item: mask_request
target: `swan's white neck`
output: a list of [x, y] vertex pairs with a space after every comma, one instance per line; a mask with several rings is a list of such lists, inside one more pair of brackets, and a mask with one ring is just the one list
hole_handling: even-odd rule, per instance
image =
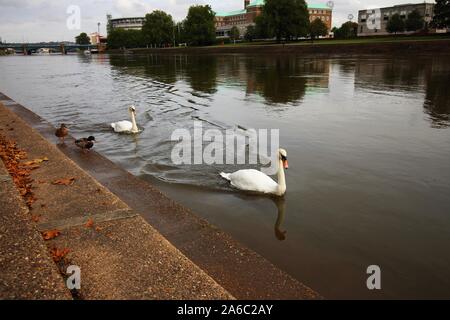
[[277, 195], [282, 196], [286, 191], [286, 185], [285, 174], [284, 170], [283, 163], [282, 159], [279, 159], [278, 172], [278, 184]]
[[137, 126], [135, 115], [135, 113], [133, 112], [131, 112], [131, 117], [132, 127], [131, 132], [135, 133], [139, 132], [139, 130]]

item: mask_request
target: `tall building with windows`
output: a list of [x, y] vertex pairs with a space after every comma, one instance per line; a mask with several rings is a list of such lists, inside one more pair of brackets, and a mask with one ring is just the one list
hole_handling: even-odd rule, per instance
[[424, 19], [425, 23], [428, 24], [433, 20], [435, 3], [425, 3], [411, 4], [407, 4], [397, 5], [390, 7], [360, 10], [358, 14], [358, 36], [363, 36], [386, 35], [390, 33], [386, 29], [388, 21], [395, 14], [399, 14], [402, 19], [406, 20], [408, 16], [412, 11], [417, 10]]
[[111, 15], [107, 15], [107, 31], [108, 33], [115, 29], [136, 30], [141, 30], [143, 25], [145, 21], [145, 17], [135, 17], [117, 18], [113, 19]]
[[[253, 25], [256, 17], [261, 14], [265, 1], [263, 0], [244, 0], [244, 9], [227, 12], [216, 12], [216, 32], [218, 37], [227, 37], [231, 29], [235, 26], [239, 29], [242, 36], [245, 33], [246, 29], [249, 25]], [[327, 26], [330, 33], [332, 24], [332, 8], [324, 4], [308, 4], [308, 9], [310, 16], [310, 20], [312, 21], [318, 18], [322, 20]]]

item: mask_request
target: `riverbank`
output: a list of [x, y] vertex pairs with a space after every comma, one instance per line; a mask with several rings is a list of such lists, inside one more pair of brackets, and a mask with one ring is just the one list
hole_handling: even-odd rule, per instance
[[[411, 54], [425, 53], [446, 54], [450, 54], [450, 37], [444, 36], [434, 38], [385, 38], [377, 39], [331, 40], [319, 40], [314, 43], [308, 42], [304, 42], [281, 44], [266, 44], [262, 43], [229, 45], [202, 47], [159, 48], [143, 48], [127, 49], [127, 53], [144, 54], [228, 54], [232, 53], [265, 54], [321, 54], [325, 55], [342, 54], [402, 54], [406, 53]], [[109, 53], [123, 53], [123, 51], [118, 49], [106, 51]]]
[[[79, 292], [71, 292], [74, 299], [249, 299], [312, 299], [320, 296], [271, 264], [259, 255], [243, 246], [224, 233], [168, 198], [149, 184], [131, 175], [97, 153], [82, 154], [73, 145], [73, 138], [69, 138], [66, 145], [55, 146], [54, 128], [29, 110], [0, 93], [0, 132], [4, 140], [15, 142], [20, 150], [26, 154], [23, 165], [31, 160], [30, 185], [27, 201], [29, 208], [21, 213], [35, 229], [33, 235], [38, 241], [40, 246], [48, 250], [46, 261], [52, 256], [60, 273], [64, 276], [67, 265], [77, 265], [81, 268], [82, 287]], [[9, 283], [0, 292], [2, 298], [30, 298], [22, 292], [13, 295], [7, 288], [15, 285], [14, 259], [1, 262], [11, 267], [9, 272], [2, 274], [2, 283]], [[6, 235], [0, 239], [1, 256], [34, 255], [24, 247], [11, 249]], [[25, 275], [21, 281], [25, 284], [36, 282], [39, 276]], [[10, 205], [23, 208], [24, 204], [13, 197], [8, 197]], [[14, 233], [6, 223], [2, 235]], [[145, 211], [151, 225], [139, 215]], [[8, 193], [2, 193], [0, 197], [4, 202]], [[59, 288], [63, 282], [65, 276], [60, 279]], [[53, 285], [47, 285], [46, 289], [51, 290]], [[42, 239], [35, 236], [42, 232]], [[14, 236], [22, 237], [21, 231]], [[37, 295], [31, 298], [45, 298]]]

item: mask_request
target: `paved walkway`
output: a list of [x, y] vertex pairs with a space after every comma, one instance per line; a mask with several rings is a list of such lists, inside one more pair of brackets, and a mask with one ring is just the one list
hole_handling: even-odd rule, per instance
[[[231, 295], [202, 270], [188, 259], [140, 216], [134, 212], [124, 203], [80, 168], [15, 114], [0, 104], [0, 133], [17, 142], [18, 146], [28, 153], [28, 160], [46, 157], [50, 160], [42, 162], [39, 168], [32, 171], [33, 189], [36, 199], [29, 213], [3, 166], [0, 170], [1, 181], [0, 206], [0, 299], [16, 298], [55, 299], [72, 298], [58, 270], [63, 273], [68, 265], [78, 265], [81, 269], [81, 290], [75, 294], [75, 298], [88, 299], [233, 299]], [[53, 248], [70, 250], [63, 263], [54, 264], [48, 252]], [[44, 242], [39, 231], [46, 231], [57, 228], [62, 233], [55, 238]], [[75, 178], [72, 185], [56, 185], [51, 182], [67, 178]], [[39, 217], [37, 223], [32, 222], [31, 216]]]

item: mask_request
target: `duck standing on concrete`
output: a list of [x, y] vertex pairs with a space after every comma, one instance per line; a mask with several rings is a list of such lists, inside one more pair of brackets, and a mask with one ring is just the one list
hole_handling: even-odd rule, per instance
[[77, 146], [82, 149], [84, 153], [85, 153], [92, 148], [93, 148], [95, 140], [95, 137], [91, 136], [87, 137], [89, 138], [82, 138], [75, 141], [76, 146]]
[[69, 134], [69, 131], [66, 125], [65, 124], [61, 124], [60, 128], [58, 128], [55, 132], [55, 136], [57, 136], [60, 140], [60, 142], [64, 144], [65, 143], [64, 141], [65, 137]]

